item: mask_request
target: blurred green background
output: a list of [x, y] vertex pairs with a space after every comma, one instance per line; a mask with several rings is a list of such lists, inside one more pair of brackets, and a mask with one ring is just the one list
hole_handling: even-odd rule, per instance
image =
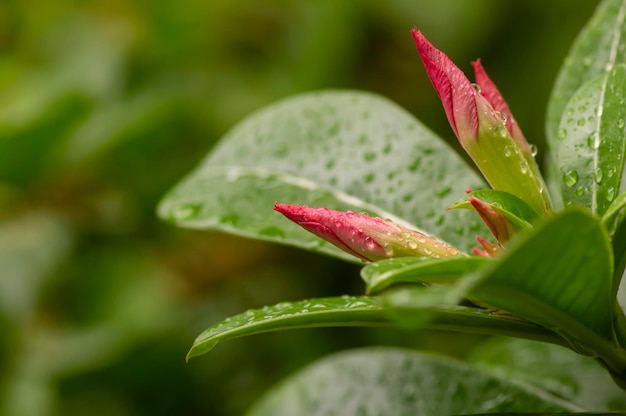
[[239, 415], [276, 381], [326, 353], [350, 347], [381, 344], [433, 349], [458, 356], [481, 338], [445, 333], [410, 333], [388, 329], [320, 329], [261, 335], [221, 344], [212, 352], [185, 365], [184, 357], [196, 334], [226, 316], [278, 301], [363, 292], [357, 267], [292, 249], [215, 233], [178, 229], [157, 219], [154, 212], [159, 198], [198, 162], [229, 128], [252, 111], [287, 95], [318, 89], [341, 88], [370, 90], [395, 100], [456, 146], [441, 106], [423, 70], [409, 32], [415, 25], [469, 73], [470, 61], [479, 57], [505, 96], [529, 140], [542, 148], [545, 107], [552, 83], [571, 43], [598, 1], [544, 0], [389, 0], [318, 0], [211, 1], [119, 0], [1, 0], [0, 5], [0, 415]]

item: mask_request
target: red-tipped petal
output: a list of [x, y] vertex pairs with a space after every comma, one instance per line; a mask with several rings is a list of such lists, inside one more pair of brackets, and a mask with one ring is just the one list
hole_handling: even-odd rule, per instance
[[274, 209], [307, 230], [347, 252], [365, 261], [374, 261], [392, 257], [423, 256], [437, 258], [458, 255], [458, 251], [452, 247], [430, 236], [403, 227], [388, 221], [371, 217], [366, 214], [356, 214], [350, 211], [343, 212], [322, 208], [312, 208], [305, 206], [276, 203]]
[[514, 118], [506, 102], [494, 83], [487, 74], [479, 59], [472, 63], [475, 73], [475, 80], [480, 89], [480, 94], [487, 99], [487, 100], [495, 110], [500, 112], [505, 115], [505, 126], [518, 145], [524, 152], [529, 153], [530, 151], [528, 144], [522, 132]]
[[[351, 223], [346, 216], [355, 214], [336, 211], [325, 208], [312, 208], [305, 206], [275, 203], [274, 210], [282, 214], [289, 219], [315, 235], [331, 243], [342, 250], [359, 258], [365, 261], [372, 261], [379, 258], [387, 258], [384, 248], [370, 237], [369, 237], [358, 227]], [[372, 254], [368, 256], [364, 255], [364, 250], [356, 250], [352, 247], [356, 245], [365, 245]]]
[[488, 204], [474, 197], [470, 197], [468, 201], [474, 208], [484, 222], [488, 227], [495, 238], [501, 244], [507, 243], [510, 237], [506, 220], [502, 215], [497, 212]]
[[461, 142], [465, 138], [475, 138], [478, 130], [478, 113], [475, 98], [477, 93], [475, 88], [465, 75], [444, 53], [437, 49], [425, 38], [421, 32], [414, 28], [412, 34], [427, 73], [443, 104], [449, 122], [455, 133]]

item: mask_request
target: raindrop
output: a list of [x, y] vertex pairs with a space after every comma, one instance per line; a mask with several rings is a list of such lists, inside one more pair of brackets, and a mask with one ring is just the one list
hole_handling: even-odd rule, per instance
[[185, 204], [175, 208], [172, 212], [172, 216], [174, 220], [187, 220], [192, 218], [196, 216], [201, 209], [203, 205], [195, 203], [191, 203], [189, 204]]
[[408, 240], [407, 242], [410, 249], [411, 248], [413, 250], [417, 249], [418, 246], [416, 242], [412, 240]]
[[575, 192], [576, 195], [578, 196], [582, 196], [584, 193], [584, 189], [581, 187], [579, 187]]
[[577, 183], [578, 179], [578, 175], [577, 171], [573, 170], [566, 172], [563, 176], [563, 181], [565, 185], [571, 188], [572, 187]]
[[481, 88], [479, 84], [475, 83], [472, 83], [472, 85], [476, 91], [476, 92], [480, 93], [481, 92]]
[[597, 183], [600, 183], [602, 180], [603, 176], [603, 172], [601, 168], [597, 168], [595, 171], [595, 179]]
[[364, 177], [366, 183], [370, 183], [374, 181], [375, 177], [376, 176], [372, 173], [369, 174]]
[[585, 118], [583, 117], [582, 117], [577, 120], [577, 125], [580, 126], [584, 126], [586, 122]]
[[561, 140], [565, 138], [567, 134], [567, 130], [563, 128], [558, 131], [558, 133], [557, 138]]
[[583, 105], [582, 105], [578, 107], [578, 111], [580, 112], [584, 112], [586, 111], [586, 107]]
[[619, 119], [617, 123], [618, 124], [618, 128], [622, 129], [623, 127], [624, 129], [624, 123], [625, 125], [624, 119]]
[[531, 153], [532, 156], [535, 157], [536, 157], [538, 153], [538, 149], [536, 145], [532, 144], [529, 145], [529, 146]]
[[504, 156], [508, 158], [509, 157], [511, 157], [512, 151], [511, 153], [511, 149], [510, 147], [506, 147], [504, 151]]
[[606, 197], [607, 201], [611, 202], [614, 199], [615, 195], [615, 188], [612, 187], [607, 190], [607, 192]]
[[332, 169], [335, 165], [335, 161], [333, 160], [329, 160], [326, 164], [326, 168], [328, 169]]
[[521, 163], [520, 165], [520, 169], [522, 174], [525, 175], [528, 173], [528, 167], [526, 163]]

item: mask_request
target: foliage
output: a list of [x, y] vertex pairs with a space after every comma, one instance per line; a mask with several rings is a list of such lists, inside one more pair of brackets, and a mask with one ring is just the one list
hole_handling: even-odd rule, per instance
[[[226, 130], [252, 111], [284, 97], [319, 89], [374, 91], [411, 110], [441, 137], [451, 137], [441, 109], [415, 62], [415, 49], [406, 35], [415, 24], [462, 64], [479, 55], [502, 88], [526, 134], [537, 145], [543, 158], [541, 110], [567, 47], [596, 4], [586, 0], [508, 2], [499, 0], [453, 1], [317, 1], [284, 0], [209, 2], [182, 0], [178, 2], [109, 0], [36, 2], [8, 0], [0, 4], [0, 292], [0, 415], [166, 415], [193, 414], [240, 415], [276, 381], [325, 355], [348, 348], [378, 345], [427, 350], [472, 360], [482, 350], [506, 357], [487, 336], [438, 330], [462, 328], [477, 320], [458, 312], [477, 313], [467, 304], [442, 307], [422, 331], [402, 331], [385, 316], [385, 325], [369, 327], [297, 329], [293, 336], [270, 332], [221, 344], [203, 359], [186, 366], [183, 359], [191, 340], [207, 325], [250, 308], [315, 297], [341, 299], [341, 293], [363, 294], [357, 265], [293, 249], [209, 231], [178, 229], [157, 219], [153, 211], [160, 197], [203, 157]], [[551, 363], [563, 363], [571, 372], [517, 373], [514, 379], [542, 380], [541, 389], [551, 388], [571, 402], [575, 390], [587, 392], [579, 407], [620, 408], [619, 396], [604, 397], [588, 386], [609, 391], [613, 382], [589, 358], [581, 368], [564, 348], [554, 347]], [[516, 331], [531, 334], [536, 327], [509, 317], [479, 312], [490, 331], [516, 325]], [[448, 219], [457, 215], [474, 219], [467, 211], [441, 212], [425, 220], [444, 230]], [[479, 363], [505, 375], [498, 361], [487, 356]], [[528, 71], [528, 61], [541, 62], [541, 71]], [[538, 332], [542, 339], [557, 339], [551, 332]], [[258, 213], [271, 214], [272, 200]], [[622, 213], [609, 207], [615, 220]], [[443, 196], [454, 203], [458, 194]], [[534, 368], [550, 368], [539, 361]]]
[[[285, 99], [247, 117], [227, 134], [207, 158], [160, 202], [159, 215], [183, 227], [209, 228], [277, 242], [344, 258], [344, 254], [283, 220], [269, 209], [274, 201], [365, 212], [382, 218], [490, 258], [455, 257], [439, 259], [420, 256], [384, 260], [367, 265], [362, 271], [369, 297], [316, 298], [299, 302], [284, 302], [239, 314], [206, 330], [195, 341], [187, 357], [205, 354], [220, 341], [244, 335], [302, 327], [384, 325], [414, 329], [426, 327], [515, 337], [555, 344], [596, 360], [620, 387], [626, 388], [626, 317], [618, 301], [618, 290], [626, 262], [624, 226], [623, 166], [626, 161], [625, 61], [626, 1], [604, 0], [572, 46], [550, 99], [547, 128], [550, 156], [546, 160], [546, 171], [558, 175], [550, 181], [556, 212], [552, 209], [535, 162], [519, 132], [513, 131], [496, 104], [497, 89], [482, 96], [419, 33], [413, 32], [426, 69], [442, 101], [456, 135], [494, 190], [480, 190], [487, 187], [459, 155], [416, 119], [380, 96], [358, 92], [323, 91]], [[467, 379], [468, 364], [443, 364], [438, 358], [409, 352], [364, 349], [325, 359], [289, 379], [259, 402], [251, 414], [329, 413], [370, 414], [434, 414], [432, 403], [438, 403], [441, 414], [504, 411], [582, 411], [624, 408], [624, 393], [603, 401], [583, 400], [553, 390], [529, 375], [513, 383], [522, 390], [493, 381]], [[332, 228], [347, 218], [329, 211], [313, 229], [328, 229], [329, 241], [343, 248]], [[497, 240], [495, 244], [479, 239], [486, 251], [473, 249], [475, 235], [487, 233], [472, 210], [477, 211]], [[385, 245], [385, 237], [378, 234], [357, 235], [350, 243]], [[295, 221], [310, 230], [312, 219], [301, 207]], [[573, 384], [587, 368], [583, 359], [567, 378]], [[408, 399], [400, 394], [404, 387], [413, 389]], [[465, 189], [477, 190], [458, 201]], [[450, 410], [440, 405], [453, 399]], [[471, 209], [445, 211], [451, 207]], [[606, 373], [603, 384], [611, 384]]]

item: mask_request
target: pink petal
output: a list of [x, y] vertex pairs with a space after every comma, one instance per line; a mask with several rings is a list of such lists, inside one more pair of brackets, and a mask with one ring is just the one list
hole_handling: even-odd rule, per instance
[[506, 120], [505, 124], [509, 132], [516, 142], [526, 153], [530, 152], [528, 144], [522, 132], [514, 118], [506, 102], [494, 83], [489, 77], [483, 67], [479, 59], [472, 63], [475, 73], [476, 84], [480, 87], [480, 94], [487, 99], [487, 100], [495, 110], [500, 112], [505, 115]]
[[450, 124], [459, 139], [466, 134], [475, 139], [478, 129], [478, 113], [475, 98], [477, 93], [474, 87], [464, 74], [444, 53], [437, 49], [425, 38], [421, 32], [415, 28], [411, 31], [427, 73], [442, 102]]

